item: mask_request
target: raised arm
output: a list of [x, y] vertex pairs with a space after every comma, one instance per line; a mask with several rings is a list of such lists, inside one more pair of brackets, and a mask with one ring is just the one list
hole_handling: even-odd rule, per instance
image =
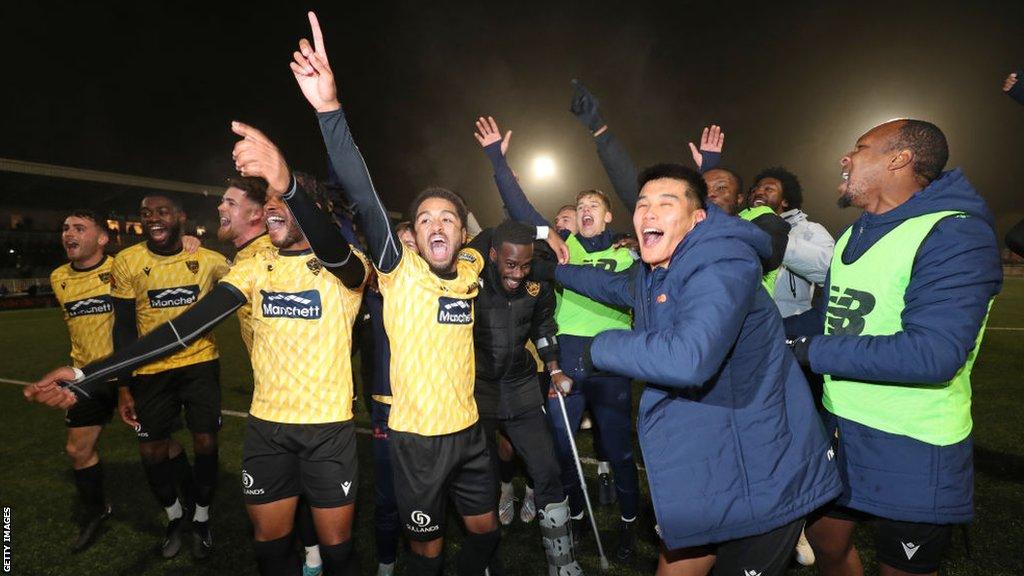
[[260, 130], [239, 122], [232, 122], [232, 130], [243, 139], [235, 144], [232, 156], [241, 175], [264, 178], [271, 190], [281, 194], [314, 252], [325, 268], [342, 281], [347, 287], [355, 289], [361, 286], [365, 279], [366, 268], [357, 257], [353, 257], [351, 246], [329, 215], [315, 204], [308, 190], [301, 190], [279, 150]]
[[376, 191], [362, 156], [354, 141], [337, 96], [337, 89], [324, 44], [323, 37], [315, 13], [308, 13], [313, 39], [313, 45], [306, 39], [302, 39], [290, 65], [292, 72], [305, 98], [316, 111], [331, 164], [339, 182], [354, 207], [355, 218], [366, 238], [368, 252], [376, 268], [383, 272], [389, 272], [397, 266], [402, 254], [397, 237], [392, 230], [388, 216]]
[[138, 340], [119, 349], [112, 355], [77, 370], [69, 367], [57, 368], [24, 391], [27, 399], [58, 407], [66, 408], [75, 403], [76, 399], [71, 391], [61, 387], [64, 382], [71, 382], [91, 396], [96, 393], [98, 383], [130, 375], [132, 370], [182, 349], [211, 330], [245, 303], [246, 299], [238, 289], [221, 282], [210, 293], [177, 317], [159, 326]]
[[510, 218], [537, 226], [549, 226], [548, 222], [531, 204], [521, 187], [517, 178], [507, 163], [506, 157], [511, 131], [503, 138], [493, 117], [480, 117], [476, 123], [476, 132], [473, 134], [491, 162], [494, 173], [494, 178], [500, 195]]
[[577, 119], [594, 136], [599, 157], [614, 190], [627, 209], [632, 211], [635, 207], [639, 191], [637, 182], [638, 170], [636, 165], [620, 142], [609, 129], [600, 113], [598, 99], [578, 80], [574, 79], [570, 82], [575, 88], [569, 110]]

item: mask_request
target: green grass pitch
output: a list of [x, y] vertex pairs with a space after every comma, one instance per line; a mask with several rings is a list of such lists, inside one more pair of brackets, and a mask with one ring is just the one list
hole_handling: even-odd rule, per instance
[[[150, 495], [139, 461], [133, 432], [117, 420], [103, 432], [100, 449], [106, 472], [106, 489], [116, 511], [96, 545], [78, 556], [67, 550], [76, 533], [71, 514], [75, 491], [63, 449], [65, 434], [62, 413], [23, 402], [19, 385], [0, 382], [0, 409], [3, 415], [0, 433], [0, 506], [10, 509], [9, 545], [11, 573], [25, 575], [73, 575], [256, 574], [250, 543], [250, 528], [239, 491], [243, 418], [226, 416], [221, 436], [220, 481], [212, 513], [216, 549], [211, 558], [201, 562], [192, 559], [189, 536], [179, 556], [166, 562], [157, 555], [166, 517]], [[943, 573], [955, 575], [1021, 574], [1024, 570], [1024, 430], [1020, 423], [1024, 408], [1019, 386], [1024, 376], [1024, 280], [1009, 278], [993, 309], [974, 378], [977, 521], [969, 529], [972, 557], [967, 557], [963, 531], [957, 530]], [[0, 349], [4, 350], [0, 378], [27, 381], [67, 361], [68, 341], [58, 309], [0, 312]], [[221, 351], [225, 409], [246, 412], [251, 390], [251, 375], [233, 318], [215, 331]], [[537, 523], [525, 526], [517, 520], [504, 533], [501, 551], [509, 575], [539, 575], [546, 572]], [[368, 435], [360, 434], [360, 483], [355, 541], [364, 574], [375, 573], [372, 522], [373, 477]], [[612, 565], [607, 575], [653, 574], [657, 551], [650, 504], [641, 512], [637, 562], [631, 567]], [[616, 545], [617, 512], [613, 506], [597, 512], [608, 554]], [[870, 551], [871, 529], [861, 528], [856, 535], [869, 574], [878, 571]], [[596, 548], [591, 537], [578, 553], [588, 574], [597, 574]], [[457, 521], [449, 521], [447, 557], [450, 571], [461, 536]], [[589, 433], [581, 433], [581, 452], [592, 456]], [[363, 428], [367, 426], [366, 408], [359, 406], [356, 419]], [[813, 570], [793, 568], [791, 574], [813, 574]], [[190, 443], [183, 434], [178, 437], [187, 447]]]

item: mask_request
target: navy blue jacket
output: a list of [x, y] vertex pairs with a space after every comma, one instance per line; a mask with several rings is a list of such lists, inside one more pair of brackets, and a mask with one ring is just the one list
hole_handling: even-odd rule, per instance
[[[809, 359], [814, 372], [864, 380], [897, 383], [934, 384], [946, 382], [956, 374], [972, 349], [990, 301], [1001, 290], [1002, 272], [992, 217], [987, 206], [958, 168], [943, 175], [895, 209], [880, 215], [865, 213], [852, 225], [852, 235], [841, 257], [845, 263], [855, 261], [888, 232], [907, 219], [932, 212], [951, 210], [966, 212], [967, 218], [948, 217], [937, 223], [918, 249], [904, 300], [901, 331], [889, 336], [816, 336], [809, 345]], [[829, 427], [840, 431], [840, 464], [845, 486], [839, 504], [895, 520], [935, 523], [961, 523], [973, 519], [973, 484], [972, 437], [948, 446], [933, 446], [907, 437], [885, 433], [842, 418], [828, 417]], [[792, 335], [823, 333], [823, 312], [815, 309], [787, 321], [787, 332]], [[826, 278], [825, 293], [829, 294], [830, 280]]]
[[798, 519], [838, 496], [841, 487], [830, 446], [799, 365], [785, 346], [781, 317], [772, 299], [762, 287], [759, 259], [772, 251], [769, 236], [749, 222], [728, 216], [711, 204], [707, 219], [695, 227], [678, 246], [667, 269], [638, 265], [619, 275], [590, 267], [558, 266], [555, 278], [564, 285], [597, 300], [634, 308], [634, 330], [609, 330], [596, 336], [590, 351], [594, 366], [646, 382], [638, 414], [638, 433], [647, 466], [648, 480], [662, 538], [670, 549], [714, 543], [760, 534]]

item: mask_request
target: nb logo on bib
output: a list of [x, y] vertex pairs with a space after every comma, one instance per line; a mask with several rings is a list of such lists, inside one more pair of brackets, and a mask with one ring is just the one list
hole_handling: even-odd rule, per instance
[[439, 324], [471, 324], [473, 320], [472, 309], [472, 304], [467, 300], [441, 296], [438, 300], [438, 313], [437, 320]]
[[865, 317], [872, 312], [876, 304], [875, 296], [869, 292], [848, 288], [840, 292], [841, 288], [831, 285], [831, 294], [829, 298], [829, 305], [827, 309], [826, 323], [828, 328], [827, 333], [833, 335], [860, 335], [865, 327]]

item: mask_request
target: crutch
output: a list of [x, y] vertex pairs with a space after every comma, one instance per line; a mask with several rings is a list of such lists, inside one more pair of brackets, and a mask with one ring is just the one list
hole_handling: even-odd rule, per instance
[[570, 445], [588, 513], [597, 544], [600, 560], [600, 566], [601, 570], [606, 570], [610, 567], [604, 552], [601, 538], [593, 512], [586, 485], [585, 479], [573, 434], [569, 421], [562, 391], [556, 386], [556, 393], [560, 405], [563, 420]]

